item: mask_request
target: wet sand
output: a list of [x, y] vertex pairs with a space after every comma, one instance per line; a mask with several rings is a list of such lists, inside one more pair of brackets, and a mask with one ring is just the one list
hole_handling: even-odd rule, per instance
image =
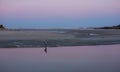
[[120, 72], [120, 44], [116, 45], [110, 45], [92, 46], [78, 46], [58, 47], [54, 47], [48, 48], [48, 53], [46, 54], [42, 48], [5, 48], [0, 48], [0, 72]]

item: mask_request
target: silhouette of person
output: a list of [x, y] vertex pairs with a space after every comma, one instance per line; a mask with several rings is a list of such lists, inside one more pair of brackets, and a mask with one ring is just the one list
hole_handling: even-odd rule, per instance
[[47, 53], [47, 48], [46, 49], [45, 47], [44, 52]]
[[47, 40], [46, 40], [42, 43], [44, 43], [44, 48], [45, 46], [44, 52], [47, 53]]

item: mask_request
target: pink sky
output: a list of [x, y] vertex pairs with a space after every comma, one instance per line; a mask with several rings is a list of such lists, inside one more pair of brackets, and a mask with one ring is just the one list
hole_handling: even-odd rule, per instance
[[0, 10], [1, 10], [3, 14], [8, 14], [23, 15], [44, 15], [42, 16], [48, 15], [46, 16], [53, 15], [61, 15], [59, 16], [64, 15], [62, 16], [66, 15], [68, 16], [71, 15], [83, 15], [95, 13], [109, 14], [113, 13], [120, 12], [120, 0], [1, 0]]
[[[25, 24], [26, 26], [31, 24], [31, 27], [36, 25], [36, 27], [39, 26], [47, 26], [56, 27], [56, 24], [58, 24], [58, 27], [62, 26], [63, 28], [65, 24], [66, 27], [72, 26], [70, 27], [76, 26], [74, 27], [83, 26], [100, 26], [100, 24], [104, 25], [105, 26], [111, 24], [111, 25], [115, 24], [119, 24], [120, 22], [120, 0], [0, 0], [0, 23], [5, 24], [7, 24], [7, 26], [13, 26], [20, 27], [20, 24]], [[33, 24], [34, 23], [36, 24]], [[40, 25], [41, 24], [43, 25]], [[62, 24], [64, 25], [61, 25]]]

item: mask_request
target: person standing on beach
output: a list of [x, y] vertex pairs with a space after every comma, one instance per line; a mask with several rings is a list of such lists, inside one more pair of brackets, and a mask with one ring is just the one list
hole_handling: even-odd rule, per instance
[[47, 53], [47, 43], [48, 45], [47, 40], [46, 40], [42, 43], [44, 43], [45, 50], [44, 48], [45, 53]]

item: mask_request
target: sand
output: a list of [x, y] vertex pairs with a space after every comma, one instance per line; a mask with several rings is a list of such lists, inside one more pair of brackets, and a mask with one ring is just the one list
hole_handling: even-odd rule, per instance
[[66, 37], [67, 38], [71, 36], [66, 35], [53, 32], [43, 31], [0, 31], [0, 40], [40, 40], [47, 39], [51, 39], [55, 38], [53, 39], [58, 38], [62, 38]]
[[62, 32], [58, 31], [39, 31], [41, 30], [35, 31], [24, 31], [26, 30], [17, 31], [13, 30], [15, 31], [0, 31], [0, 48], [3, 47], [43, 47], [43, 45], [41, 43], [42, 41], [47, 40], [49, 44], [47, 45], [51, 47], [64, 46], [73, 46], [90, 45], [101, 45], [116, 44], [120, 44], [120, 30], [63, 30]]
[[49, 39], [76, 39], [74, 38], [79, 39], [77, 38], [84, 39], [90, 39], [88, 40], [94, 39], [92, 40], [96, 39], [94, 40], [99, 39], [105, 39], [112, 40], [117, 39], [115, 40], [120, 40], [120, 30], [68, 30], [70, 31], [66, 31], [65, 33], [54, 32], [50, 31], [52, 32], [48, 31], [0, 31], [0, 40], [34, 40]]

